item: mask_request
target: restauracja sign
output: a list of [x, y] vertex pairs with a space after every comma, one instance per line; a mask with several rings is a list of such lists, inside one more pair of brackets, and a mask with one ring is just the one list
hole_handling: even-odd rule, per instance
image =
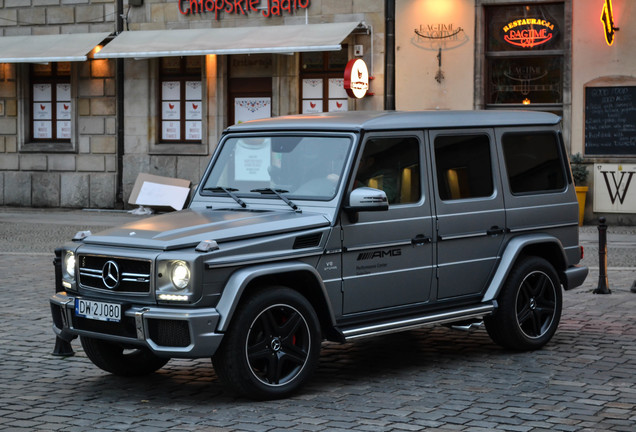
[[246, 15], [250, 13], [261, 11], [262, 15], [266, 18], [274, 16], [281, 16], [286, 12], [290, 14], [299, 9], [307, 9], [310, 5], [310, 0], [177, 0], [178, 4], [179, 12], [184, 15], [189, 15], [208, 12], [215, 14], [215, 20], [219, 19], [221, 13], [239, 15]]
[[551, 40], [556, 34], [555, 25], [549, 21], [544, 19], [530, 18], [525, 18], [513, 21], [509, 23], [502, 28], [503, 38], [507, 43], [525, 48], [532, 48], [536, 46], [544, 44]]

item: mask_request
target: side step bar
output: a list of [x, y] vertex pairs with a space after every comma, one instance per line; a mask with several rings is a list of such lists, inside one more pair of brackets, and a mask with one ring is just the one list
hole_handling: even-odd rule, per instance
[[458, 309], [431, 314], [392, 321], [384, 322], [377, 324], [348, 328], [340, 330], [346, 342], [366, 337], [410, 330], [434, 324], [441, 324], [469, 319], [482, 317], [486, 315], [490, 315], [496, 307], [495, 301], [489, 303], [462, 309]]

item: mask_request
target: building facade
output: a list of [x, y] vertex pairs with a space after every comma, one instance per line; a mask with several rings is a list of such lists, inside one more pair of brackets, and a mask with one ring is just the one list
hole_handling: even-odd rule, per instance
[[[585, 216], [589, 222], [603, 214], [612, 223], [636, 223], [636, 104], [636, 31], [628, 24], [636, 15], [636, 2], [627, 0], [83, 0], [0, 0], [0, 206], [119, 208], [126, 204], [138, 172], [198, 181], [222, 131], [228, 125], [255, 118], [301, 113], [341, 110], [518, 109], [550, 111], [562, 116], [564, 144], [571, 155], [580, 154], [589, 176], [580, 185], [588, 187]], [[349, 61], [358, 58], [365, 60], [372, 78], [365, 98], [350, 97], [343, 88], [343, 73]]]
[[592, 223], [602, 214], [612, 223], [636, 224], [636, 184], [631, 180], [636, 171], [636, 47], [636, 30], [629, 24], [636, 16], [636, 2], [628, 0], [443, 0], [396, 0], [396, 109], [517, 109], [551, 111], [562, 117], [564, 143], [571, 155], [581, 155], [589, 176], [580, 185], [588, 188], [584, 218]]
[[[297, 113], [343, 110], [377, 110], [383, 107], [384, 0], [273, 0], [201, 1], [191, 0], [0, 0], [0, 204], [10, 206], [111, 208], [125, 206], [138, 173], [148, 173], [198, 182], [223, 129], [231, 124], [252, 119]], [[349, 97], [344, 87], [344, 71], [350, 59], [364, 59], [373, 79], [368, 95], [361, 99]]]

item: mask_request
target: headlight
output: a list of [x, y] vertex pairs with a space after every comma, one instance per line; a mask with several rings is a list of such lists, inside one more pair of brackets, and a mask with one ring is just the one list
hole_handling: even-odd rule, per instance
[[184, 289], [188, 286], [190, 279], [190, 271], [189, 267], [184, 261], [178, 261], [173, 264], [171, 272], [171, 280], [174, 286], [178, 289]]
[[76, 261], [75, 256], [73, 252], [67, 251], [65, 256], [64, 259], [64, 268], [65, 272], [69, 277], [74, 279], [75, 277], [75, 269]]

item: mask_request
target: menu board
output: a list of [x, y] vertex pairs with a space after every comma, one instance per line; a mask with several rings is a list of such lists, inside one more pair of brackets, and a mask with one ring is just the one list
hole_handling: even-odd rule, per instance
[[612, 86], [610, 87], [586, 87], [585, 92], [585, 155], [636, 155], [636, 86]]

